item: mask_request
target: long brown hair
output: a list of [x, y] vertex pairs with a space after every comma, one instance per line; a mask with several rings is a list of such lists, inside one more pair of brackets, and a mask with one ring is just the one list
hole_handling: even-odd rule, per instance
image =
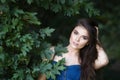
[[98, 24], [92, 20], [90, 19], [82, 19], [78, 20], [78, 21], [76, 25], [77, 26], [82, 25], [88, 32], [90, 39], [89, 37], [88, 45], [87, 45], [81, 49], [80, 49], [79, 53], [80, 51], [79, 58], [81, 61], [81, 71], [82, 69], [81, 74], [81, 79], [79, 80], [95, 80], [95, 71], [94, 66], [95, 60], [97, 57], [98, 56], [96, 47], [97, 41], [97, 31], [95, 27], [96, 26], [98, 26]]

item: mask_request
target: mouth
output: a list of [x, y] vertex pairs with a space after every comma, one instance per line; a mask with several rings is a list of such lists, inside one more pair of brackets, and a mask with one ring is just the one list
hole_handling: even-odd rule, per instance
[[72, 43], [76, 46], [80, 45], [78, 43], [74, 42]]

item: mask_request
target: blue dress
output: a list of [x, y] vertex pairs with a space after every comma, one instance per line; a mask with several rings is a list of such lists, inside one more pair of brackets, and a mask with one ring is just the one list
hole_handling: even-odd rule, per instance
[[[80, 80], [81, 70], [81, 69], [80, 65], [72, 65], [68, 66], [64, 66], [67, 68], [65, 70], [60, 72], [60, 75], [56, 75], [56, 80]], [[53, 65], [54, 64], [57, 62], [53, 61]], [[48, 79], [51, 80], [53, 79]]]

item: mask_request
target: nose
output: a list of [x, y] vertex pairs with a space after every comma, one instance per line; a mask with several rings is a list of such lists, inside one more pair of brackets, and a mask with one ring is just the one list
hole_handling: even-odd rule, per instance
[[79, 42], [80, 41], [80, 37], [76, 37], [76, 41]]

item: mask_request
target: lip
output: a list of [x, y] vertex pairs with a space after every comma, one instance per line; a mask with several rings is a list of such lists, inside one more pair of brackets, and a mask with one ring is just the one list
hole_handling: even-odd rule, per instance
[[80, 45], [78, 43], [74, 42], [72, 43], [76, 46]]

